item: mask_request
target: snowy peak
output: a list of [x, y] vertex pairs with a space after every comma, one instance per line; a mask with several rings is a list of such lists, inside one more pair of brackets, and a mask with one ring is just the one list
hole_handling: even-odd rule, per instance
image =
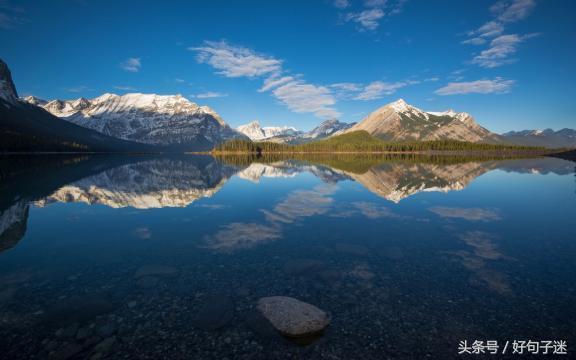
[[0, 59], [0, 99], [6, 102], [9, 106], [18, 104], [18, 97], [16, 89], [12, 79], [11, 73], [7, 65], [4, 61]]
[[215, 144], [231, 138], [244, 137], [231, 129], [215, 111], [206, 106], [201, 106], [190, 101], [181, 95], [165, 95], [134, 93], [120, 95], [106, 93], [93, 99], [80, 98], [73, 100], [54, 100], [42, 105], [44, 109], [57, 116], [81, 126], [86, 127], [117, 138], [155, 145], [176, 146], [183, 146], [185, 150], [209, 149]]
[[284, 126], [280, 127], [262, 127], [258, 121], [253, 121], [247, 124], [237, 127], [237, 131], [249, 137], [251, 140], [255, 141], [273, 138], [273, 137], [286, 136], [290, 136], [295, 135], [299, 133], [299, 131], [293, 127]]
[[318, 139], [330, 136], [340, 131], [345, 130], [356, 124], [354, 123], [344, 123], [339, 121], [335, 119], [329, 119], [331, 120], [326, 120], [309, 132], [304, 134], [303, 138]]
[[576, 147], [576, 130], [566, 128], [556, 131], [547, 127], [547, 129], [512, 131], [505, 133], [502, 136], [509, 142], [520, 145], [535, 146], [541, 146], [549, 148], [572, 148]]
[[22, 98], [21, 99], [21, 100], [32, 105], [38, 106], [42, 106], [41, 107], [47, 104], [48, 103], [47, 101], [34, 96], [27, 96]]
[[345, 132], [364, 130], [372, 135], [388, 141], [423, 141], [448, 139], [471, 142], [480, 142], [501, 143], [501, 138], [478, 125], [470, 114], [464, 112], [460, 113], [453, 110], [449, 110], [442, 112], [427, 112], [406, 103], [402, 98], [380, 108], [370, 114], [359, 123], [350, 128]]

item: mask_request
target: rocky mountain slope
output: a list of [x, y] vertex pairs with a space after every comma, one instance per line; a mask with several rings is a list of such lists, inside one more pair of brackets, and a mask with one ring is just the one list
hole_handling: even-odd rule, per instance
[[376, 137], [389, 141], [419, 141], [449, 139], [471, 142], [499, 143], [504, 142], [500, 136], [478, 125], [470, 114], [462, 112], [460, 113], [450, 110], [443, 112], [426, 112], [408, 104], [401, 99], [384, 106], [371, 113], [359, 123], [344, 131], [349, 132], [363, 130]]
[[258, 121], [253, 121], [249, 123], [237, 127], [237, 131], [238, 131], [247, 136], [254, 141], [266, 140], [270, 138], [285, 136], [296, 136], [301, 132], [293, 127], [284, 126], [282, 127], [262, 127]]
[[151, 151], [152, 147], [146, 145], [120, 140], [61, 120], [41, 108], [19, 99], [9, 68], [4, 62], [0, 59], [0, 152], [5, 151], [90, 151], [103, 152]]
[[350, 124], [341, 122], [335, 119], [331, 119], [323, 122], [309, 132], [300, 131], [293, 127], [284, 126], [282, 127], [261, 127], [259, 123], [256, 121], [238, 127], [237, 130], [247, 136], [254, 141], [268, 141], [284, 143], [302, 143], [325, 138], [330, 136], [335, 133], [349, 128], [355, 124], [355, 123]]
[[502, 134], [503, 137], [509, 142], [520, 145], [535, 146], [540, 146], [550, 148], [576, 148], [576, 130], [566, 128], [556, 131], [551, 129], [539, 130], [534, 130], [512, 131]]
[[[191, 150], [204, 150], [212, 148], [214, 144], [233, 138], [243, 138], [244, 136], [229, 127], [215, 111], [206, 106], [200, 106], [179, 95], [163, 95], [134, 93], [122, 95], [108, 93], [93, 99], [80, 98], [75, 100], [54, 100], [46, 103], [41, 107], [55, 115], [72, 123], [121, 139], [186, 151]], [[34, 99], [39, 105], [43, 102]]]

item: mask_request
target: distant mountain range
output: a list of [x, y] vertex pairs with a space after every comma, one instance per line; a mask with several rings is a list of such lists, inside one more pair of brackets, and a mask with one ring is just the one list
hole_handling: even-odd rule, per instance
[[335, 119], [326, 120], [309, 132], [300, 131], [293, 127], [284, 126], [282, 127], [261, 127], [258, 121], [254, 121], [248, 124], [239, 126], [237, 130], [247, 136], [254, 141], [270, 141], [284, 143], [299, 143], [322, 139], [330, 136], [338, 132], [349, 128], [355, 124], [355, 123], [350, 124], [341, 122]]
[[116, 138], [163, 147], [176, 150], [206, 150], [223, 141], [234, 138], [243, 138], [244, 136], [229, 127], [216, 112], [206, 106], [200, 106], [179, 95], [165, 96], [150, 94], [131, 93], [120, 96], [115, 94], [107, 94], [91, 99], [80, 98], [75, 100], [57, 100], [47, 101], [33, 97], [27, 97], [23, 100], [41, 107], [55, 116], [80, 126], [85, 127]]
[[289, 126], [277, 127], [261, 127], [257, 121], [232, 129], [212, 108], [198, 105], [179, 95], [133, 94], [117, 95], [108, 93], [92, 99], [80, 98], [73, 100], [45, 100], [31, 96], [19, 98], [7, 65], [0, 59], [0, 151], [193, 151], [210, 150], [217, 144], [230, 139], [247, 139], [295, 144], [319, 140], [336, 135], [363, 130], [375, 137], [388, 141], [419, 141], [447, 139], [477, 143], [510, 144], [551, 147], [576, 147], [576, 131], [569, 129], [559, 130], [527, 130], [499, 135], [479, 125], [470, 114], [451, 110], [440, 112], [426, 112], [408, 104], [401, 99], [379, 108], [358, 123], [347, 124], [334, 119], [324, 121], [311, 131], [305, 132]]
[[140, 151], [152, 151], [150, 146], [117, 139], [77, 125], [60, 120], [41, 108], [19, 100], [8, 66], [0, 59], [0, 151], [53, 151], [57, 152], [64, 151], [84, 152], [88, 151], [111, 152]]
[[556, 131], [551, 129], [537, 130], [512, 131], [503, 134], [503, 137], [509, 142], [521, 145], [534, 146], [541, 146], [553, 148], [564, 148], [562, 147], [572, 148], [576, 147], [576, 130], [566, 128]]

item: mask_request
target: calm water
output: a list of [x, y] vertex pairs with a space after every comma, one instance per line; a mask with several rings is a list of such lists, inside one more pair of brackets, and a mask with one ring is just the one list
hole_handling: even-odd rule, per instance
[[[515, 340], [566, 340], [569, 352], [576, 343], [576, 203], [574, 163], [555, 159], [488, 161], [319, 158], [309, 161], [295, 160], [257, 161], [190, 156], [174, 157], [48, 156], [32, 158], [3, 158], [0, 162], [0, 347], [1, 358], [258, 359], [318, 359], [457, 358], [459, 341], [496, 340], [501, 344]], [[331, 314], [331, 323], [323, 336], [307, 345], [293, 343], [276, 334], [254, 309], [259, 298], [274, 295], [291, 296], [315, 305]]]

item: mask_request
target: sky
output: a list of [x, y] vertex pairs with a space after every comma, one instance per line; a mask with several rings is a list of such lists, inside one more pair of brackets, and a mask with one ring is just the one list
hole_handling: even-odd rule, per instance
[[258, 119], [263, 126], [289, 125], [308, 131], [324, 120], [335, 118], [345, 122], [358, 121], [381, 106], [401, 98], [410, 104], [428, 111], [456, 110], [471, 113], [482, 126], [499, 133], [511, 130], [576, 127], [576, 106], [572, 88], [576, 80], [576, 2], [560, 0], [437, 0], [344, 0], [144, 1], [68, 0], [34, 1], [0, 0], [0, 57], [9, 64], [20, 96], [32, 95], [45, 99], [93, 98], [107, 92], [121, 94], [133, 92], [182, 95], [194, 102], [212, 107], [233, 127]]

